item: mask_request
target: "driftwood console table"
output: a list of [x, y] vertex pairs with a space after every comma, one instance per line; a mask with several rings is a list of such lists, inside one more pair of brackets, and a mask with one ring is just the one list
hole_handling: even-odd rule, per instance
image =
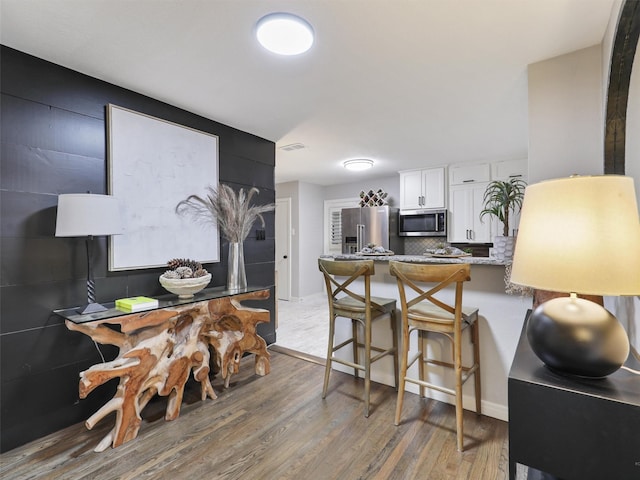
[[210, 352], [213, 351], [215, 364], [228, 388], [231, 375], [238, 372], [240, 360], [245, 352], [255, 353], [255, 374], [264, 375], [269, 373], [270, 365], [266, 342], [256, 332], [256, 324], [270, 321], [270, 311], [242, 306], [241, 301], [268, 299], [270, 290], [260, 287], [247, 289], [242, 293], [232, 293], [219, 288], [207, 289], [188, 300], [182, 300], [173, 295], [159, 297], [159, 308], [136, 313], [126, 313], [114, 308], [113, 303], [107, 305], [108, 311], [85, 315], [80, 314], [74, 309], [58, 310], [54, 312], [63, 317], [68, 329], [86, 334], [96, 342], [117, 346], [120, 354], [113, 360], [95, 365], [80, 373], [79, 392], [80, 398], [84, 398], [97, 387], [116, 377], [120, 380], [115, 396], [85, 422], [89, 430], [113, 411], [117, 414], [115, 425], [94, 450], [103, 451], [110, 445], [116, 447], [136, 437], [141, 426], [141, 411], [155, 395], [168, 396], [165, 420], [173, 420], [178, 417], [186, 383], [191, 372], [201, 386], [201, 399], [216, 398], [209, 376], [210, 368]]

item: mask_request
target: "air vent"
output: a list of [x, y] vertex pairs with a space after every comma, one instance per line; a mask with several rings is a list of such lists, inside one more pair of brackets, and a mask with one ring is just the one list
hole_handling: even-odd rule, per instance
[[306, 148], [304, 144], [298, 143], [293, 143], [291, 144], [285, 145], [281, 147], [278, 148], [285, 151], [292, 151]]

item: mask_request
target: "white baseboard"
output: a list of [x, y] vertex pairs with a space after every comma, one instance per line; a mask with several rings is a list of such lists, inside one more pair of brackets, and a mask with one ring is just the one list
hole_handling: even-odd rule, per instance
[[326, 301], [326, 294], [322, 292], [321, 292], [313, 294], [302, 297], [290, 297], [289, 301], [293, 303], [301, 303], [305, 302], [316, 301], [324, 298]]
[[[482, 414], [503, 421], [508, 421], [508, 406], [499, 404], [485, 400], [481, 401]], [[429, 398], [453, 405], [454, 405], [454, 396], [435, 390], [427, 389], [424, 394]], [[392, 373], [376, 372], [372, 372], [372, 381], [390, 386], [394, 386], [394, 377]], [[470, 395], [463, 395], [463, 408], [470, 411], [475, 411], [475, 399]], [[334, 362], [333, 369], [353, 375], [353, 368], [348, 367]], [[411, 383], [405, 383], [405, 391], [419, 395], [419, 386]]]
[[[508, 421], [508, 407], [504, 405], [499, 404], [482, 399], [481, 403], [482, 415], [484, 415], [504, 421]], [[426, 389], [425, 394], [428, 398], [431, 398], [449, 404], [454, 405], [454, 397], [438, 391]], [[463, 409], [475, 412], [475, 399], [469, 395], [463, 395]], [[411, 384], [407, 386], [406, 391], [412, 391], [412, 393], [419, 394], [419, 386]], [[411, 387], [415, 387], [415, 391], [413, 391]]]

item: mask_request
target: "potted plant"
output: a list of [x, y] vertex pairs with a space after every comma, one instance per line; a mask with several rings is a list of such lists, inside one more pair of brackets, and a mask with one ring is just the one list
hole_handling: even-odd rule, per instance
[[485, 190], [483, 198], [484, 207], [480, 214], [481, 222], [485, 215], [493, 215], [503, 224], [502, 235], [494, 238], [494, 246], [497, 258], [501, 260], [512, 258], [513, 254], [513, 247], [515, 242], [514, 237], [509, 235], [510, 229], [510, 214], [514, 214], [521, 209], [526, 186], [526, 182], [519, 178], [510, 178], [508, 181], [496, 180], [489, 182]]

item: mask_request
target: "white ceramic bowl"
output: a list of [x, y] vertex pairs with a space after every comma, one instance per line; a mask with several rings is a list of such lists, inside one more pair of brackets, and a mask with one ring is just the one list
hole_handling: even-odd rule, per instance
[[178, 279], [166, 278], [163, 273], [159, 278], [159, 282], [165, 289], [174, 294], [178, 295], [179, 298], [191, 298], [196, 293], [205, 288], [209, 283], [211, 279], [211, 273], [201, 277]]

